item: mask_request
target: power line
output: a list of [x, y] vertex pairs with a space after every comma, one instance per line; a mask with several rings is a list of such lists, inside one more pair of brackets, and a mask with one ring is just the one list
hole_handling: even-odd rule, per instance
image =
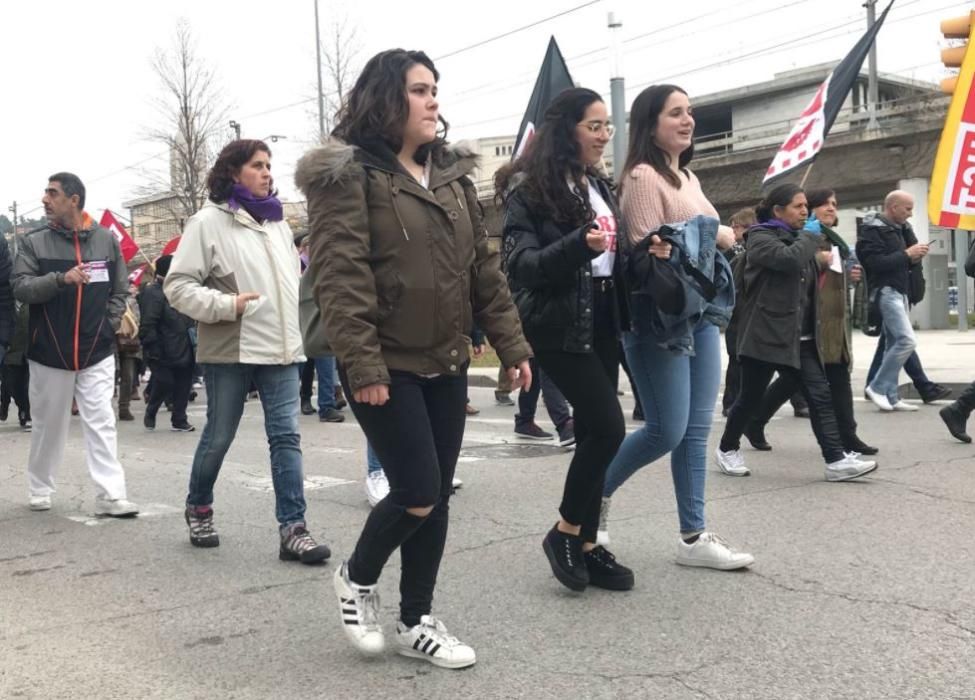
[[441, 55], [434, 58], [434, 60], [439, 61], [468, 51], [532, 28], [572, 13], [582, 9], [599, 3], [602, 0], [593, 0], [568, 9], [556, 14], [508, 31], [498, 35]]

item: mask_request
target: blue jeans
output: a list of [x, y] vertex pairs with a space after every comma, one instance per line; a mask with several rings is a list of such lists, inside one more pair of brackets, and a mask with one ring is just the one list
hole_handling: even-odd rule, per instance
[[370, 442], [367, 439], [367, 475], [377, 472], [383, 471], [383, 467]]
[[909, 318], [907, 296], [890, 287], [882, 287], [879, 292], [879, 306], [883, 320], [882, 329], [885, 345], [884, 355], [876, 374], [868, 386], [875, 392], [884, 396], [893, 404], [898, 402], [898, 378], [900, 371], [915, 349], [916, 345], [915, 335]]
[[627, 436], [609, 467], [603, 494], [608, 497], [639, 469], [655, 461], [669, 452], [681, 533], [685, 535], [705, 530], [704, 508], [708, 438], [721, 377], [719, 329], [710, 323], [701, 323], [694, 331], [695, 356], [672, 353], [657, 346], [654, 337], [647, 334], [625, 333], [623, 343], [631, 373], [638, 389], [646, 420], [645, 425]]
[[187, 506], [210, 506], [213, 502], [213, 489], [225, 456], [237, 433], [247, 393], [252, 381], [258, 389], [264, 414], [265, 430], [270, 448], [271, 473], [276, 500], [276, 517], [281, 527], [304, 521], [306, 504], [304, 499], [302, 457], [298, 424], [299, 402], [299, 373], [296, 365], [203, 364], [204, 378], [207, 395], [207, 419], [194, 456], [187, 499]]
[[335, 397], [335, 370], [336, 364], [334, 355], [327, 355], [322, 357], [316, 358], [314, 360], [318, 378], [318, 412], [321, 417], [327, 410], [336, 408]]
[[[908, 358], [904, 364], [904, 370], [910, 378], [918, 392], [930, 391], [936, 384], [927, 377], [916, 350]], [[886, 345], [884, 335], [880, 334], [876, 349], [867, 375], [866, 384], [870, 384], [879, 369], [885, 353]]]

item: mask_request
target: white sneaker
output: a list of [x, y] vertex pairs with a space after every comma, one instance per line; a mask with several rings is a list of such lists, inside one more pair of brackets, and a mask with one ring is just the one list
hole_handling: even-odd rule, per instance
[[463, 481], [455, 476], [452, 479], [452, 489], [456, 490], [457, 489], [461, 488], [463, 485]]
[[50, 495], [44, 495], [40, 496], [30, 496], [29, 501], [29, 509], [33, 511], [43, 511], [50, 510], [52, 506], [52, 500]]
[[679, 537], [676, 562], [681, 565], [688, 566], [712, 568], [722, 570], [732, 570], [751, 566], [754, 562], [754, 558], [751, 554], [737, 551], [717, 535], [710, 532], [705, 532], [692, 544], [687, 544]]
[[876, 461], [861, 459], [859, 453], [851, 452], [845, 454], [844, 459], [828, 464], [825, 471], [825, 479], [832, 482], [849, 481], [865, 475], [877, 469], [878, 465]]
[[409, 657], [424, 659], [439, 667], [454, 669], [469, 667], [475, 663], [476, 657], [473, 649], [448, 633], [444, 624], [439, 620], [429, 615], [424, 615], [417, 626], [407, 627], [398, 621], [396, 638], [398, 654]]
[[139, 512], [138, 506], [124, 499], [107, 499], [99, 497], [95, 502], [95, 512], [97, 515], [121, 518], [136, 516]]
[[341, 617], [346, 635], [355, 647], [361, 652], [367, 655], [377, 655], [382, 653], [385, 647], [383, 631], [378, 621], [380, 600], [376, 585], [362, 586], [351, 581], [347, 574], [347, 562], [343, 562], [342, 566], [336, 570], [333, 580], [334, 587], [339, 603]]
[[749, 476], [750, 472], [745, 465], [744, 459], [740, 450], [735, 450], [724, 452], [718, 447], [716, 450], [716, 459], [718, 467], [722, 473], [733, 476]]
[[389, 483], [383, 470], [368, 473], [365, 482], [365, 489], [368, 501], [371, 507], [373, 507], [387, 496], [388, 496], [390, 489]]
[[915, 412], [919, 410], [919, 407], [913, 404], [907, 402], [903, 400], [897, 400], [899, 401], [892, 406], [893, 411], [910, 412]]
[[865, 396], [877, 406], [881, 411], [888, 412], [893, 411], [894, 409], [887, 397], [876, 392], [868, 386], [865, 389]]
[[610, 544], [610, 538], [608, 530], [608, 517], [612, 498], [606, 497], [601, 498], [601, 504], [599, 518], [596, 541], [596, 545], [607, 546]]

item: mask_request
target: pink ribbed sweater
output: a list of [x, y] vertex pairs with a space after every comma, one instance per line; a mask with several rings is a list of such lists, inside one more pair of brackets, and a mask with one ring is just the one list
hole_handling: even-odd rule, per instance
[[705, 215], [718, 218], [718, 213], [703, 193], [698, 177], [688, 170], [689, 178], [681, 174], [682, 186], [677, 190], [649, 165], [641, 164], [625, 175], [620, 204], [623, 217], [629, 237], [635, 243], [664, 224], [684, 222], [698, 215]]

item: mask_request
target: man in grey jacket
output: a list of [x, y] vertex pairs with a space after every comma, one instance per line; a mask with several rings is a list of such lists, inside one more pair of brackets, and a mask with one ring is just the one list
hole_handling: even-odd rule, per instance
[[126, 266], [114, 234], [96, 224], [84, 210], [85, 188], [78, 176], [64, 172], [50, 176], [42, 201], [49, 225], [25, 237], [15, 263], [12, 281], [15, 298], [30, 305], [27, 355], [31, 378], [29, 396], [33, 417], [33, 431], [28, 466], [31, 510], [50, 510], [56, 471], [62, 459], [70, 421], [72, 398], [76, 401], [85, 433], [86, 461], [96, 488], [96, 514], [116, 517], [135, 516], [139, 509], [127, 500], [125, 477], [117, 456], [117, 434], [112, 402], [115, 374], [115, 334], [124, 311], [127, 288]]

